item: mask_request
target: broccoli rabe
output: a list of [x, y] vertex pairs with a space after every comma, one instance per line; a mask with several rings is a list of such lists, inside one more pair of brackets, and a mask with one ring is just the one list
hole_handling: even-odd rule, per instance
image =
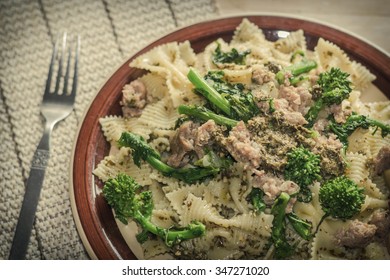
[[335, 104], [340, 104], [343, 100], [348, 98], [351, 91], [351, 82], [348, 80], [349, 74], [340, 70], [341, 69], [332, 67], [329, 71], [320, 74], [317, 83], [321, 91], [321, 95], [314, 103], [310, 108], [305, 117], [308, 123], [306, 126], [311, 127], [313, 126], [317, 118], [319, 113], [324, 107], [328, 107]]
[[326, 216], [330, 216], [334, 218], [343, 220], [350, 219], [359, 212], [365, 200], [364, 190], [361, 188], [354, 182], [350, 179], [344, 176], [342, 176], [326, 181], [321, 187], [319, 193], [319, 199], [322, 209]]
[[172, 246], [184, 240], [200, 237], [200, 236], [204, 235], [206, 228], [202, 223], [194, 221], [190, 223], [187, 227], [179, 229], [166, 229], [155, 225], [151, 220], [152, 211], [154, 207], [152, 197], [152, 193], [149, 191], [141, 191], [142, 187], [130, 176], [123, 174], [119, 174], [114, 178], [110, 178], [105, 184], [103, 188], [103, 194], [109, 205], [114, 209], [115, 215], [122, 223], [127, 224], [129, 219], [132, 219], [138, 223], [142, 228], [142, 232], [137, 235], [137, 240], [141, 243], [147, 240], [149, 234], [155, 235], [161, 238], [168, 246]]
[[219, 114], [218, 110], [222, 112], [227, 117], [236, 120], [240, 120], [247, 121], [260, 112], [250, 92], [245, 92], [242, 84], [231, 84], [223, 80], [224, 73], [222, 71], [218, 71], [209, 73], [203, 78], [193, 69], [189, 69], [188, 78], [195, 87], [195, 91], [201, 94], [209, 101], [209, 105], [212, 109], [214, 111]]
[[390, 125], [381, 122], [370, 118], [363, 115], [351, 114], [347, 119], [345, 123], [340, 124], [336, 123], [333, 119], [331, 119], [328, 126], [329, 130], [333, 132], [338, 138], [343, 145], [345, 149], [348, 147], [348, 137], [358, 128], [368, 129], [370, 127], [375, 127], [374, 133], [376, 133], [377, 129], [380, 128], [382, 137], [389, 135], [390, 131]]
[[312, 237], [312, 224], [308, 222], [301, 219], [293, 212], [286, 214], [286, 208], [291, 197], [288, 193], [282, 192], [274, 202], [271, 209], [271, 214], [274, 215], [272, 231], [271, 236], [271, 240], [275, 247], [275, 251], [274, 256], [277, 259], [283, 259], [287, 258], [293, 254], [296, 246], [289, 243], [286, 238], [286, 221], [288, 220], [296, 232], [301, 237], [306, 240], [310, 240]]
[[275, 201], [271, 209], [271, 214], [275, 215], [274, 216], [271, 236], [272, 243], [274, 244], [275, 250], [274, 257], [277, 259], [284, 259], [289, 257], [294, 251], [294, 247], [288, 243], [285, 233], [286, 225], [286, 215], [285, 211], [291, 196], [284, 192], [283, 191]]
[[291, 255], [293, 251], [293, 247], [288, 243], [285, 236], [285, 232], [286, 224], [285, 219], [286, 217], [285, 210], [289, 201], [290, 197], [287, 193], [282, 192], [279, 196], [275, 201], [271, 209], [271, 214], [274, 215], [272, 231], [271, 235], [271, 239], [275, 247], [275, 257], [278, 259], [287, 257]]
[[221, 94], [232, 95], [236, 94], [238, 95], [242, 94], [245, 90], [245, 86], [241, 83], [230, 83], [224, 80], [224, 73], [221, 69], [220, 71], [210, 71], [204, 76], [204, 80], [212, 86], [217, 92]]
[[300, 51], [297, 51], [299, 52], [294, 53], [291, 58], [291, 62], [295, 59], [296, 55], [300, 54], [299, 55], [303, 56], [303, 57], [300, 61], [293, 64], [284, 68], [277, 72], [275, 77], [279, 84], [281, 84], [285, 83], [285, 79], [288, 78], [289, 82], [291, 85], [295, 85], [302, 81], [306, 79], [306, 77], [301, 75], [301, 74], [306, 73], [317, 67], [317, 63], [313, 60], [310, 60], [304, 57], [304, 52]]
[[296, 213], [292, 212], [286, 215], [290, 223], [294, 229], [302, 238], [306, 240], [310, 240], [312, 237], [312, 224], [300, 218]]
[[321, 172], [320, 165], [321, 161], [320, 156], [315, 154], [308, 149], [303, 147], [296, 147], [291, 150], [287, 155], [287, 162], [284, 173], [285, 179], [290, 180], [296, 183], [300, 186], [300, 192], [298, 196], [298, 201], [309, 202], [311, 199], [311, 191], [307, 188], [312, 183], [321, 179], [320, 172]]
[[273, 98], [270, 98], [268, 102], [269, 106], [269, 113], [271, 113], [271, 114], [275, 112], [276, 110], [274, 100]]
[[311, 184], [315, 181], [321, 179], [320, 172], [320, 156], [315, 154], [308, 149], [304, 147], [294, 147], [291, 151], [287, 153], [287, 163], [285, 169], [285, 179], [291, 180], [295, 182], [300, 186], [307, 186]]
[[262, 212], [266, 209], [266, 205], [263, 199], [264, 193], [261, 189], [255, 188], [253, 188], [247, 198], [252, 204], [254, 209], [254, 211], [259, 213]]
[[228, 169], [230, 165], [231, 165], [233, 161], [231, 157], [230, 156], [226, 156], [222, 158], [217, 155], [217, 153], [210, 149], [206, 148], [205, 150], [205, 154], [204, 156], [193, 163], [196, 166], [200, 167], [211, 168], [210, 167], [219, 169], [224, 170]]
[[233, 127], [237, 125], [238, 121], [236, 120], [231, 119], [219, 114], [217, 114], [210, 110], [202, 106], [190, 105], [192, 106], [184, 105], [179, 105], [178, 110], [179, 114], [184, 114], [192, 118], [193, 118], [205, 121], [210, 120], [214, 120], [217, 124], [226, 126], [227, 127]]
[[274, 98], [270, 97], [262, 97], [264, 98], [260, 98], [256, 101], [261, 102], [267, 102], [268, 104], [268, 112], [265, 111], [267, 110], [262, 111], [265, 113], [273, 114], [276, 110], [275, 105]]
[[238, 52], [237, 49], [233, 48], [228, 52], [222, 52], [221, 47], [219, 43], [217, 43], [217, 48], [216, 48], [214, 53], [213, 54], [213, 61], [215, 64], [222, 63], [232, 63], [236, 64], [241, 65], [245, 64], [245, 57], [252, 51], [248, 50], [242, 52]]
[[323, 221], [328, 217], [332, 217], [336, 219], [340, 219], [344, 221], [353, 217], [360, 212], [361, 208], [365, 201], [365, 197], [363, 188], [361, 188], [354, 182], [348, 178], [344, 176], [337, 177], [327, 181], [320, 187], [319, 194], [319, 201], [324, 214], [319, 223], [317, 227], [317, 231]]
[[160, 154], [147, 144], [145, 140], [141, 136], [128, 132], [123, 132], [117, 143], [121, 146], [130, 147], [132, 150], [132, 154], [134, 162], [137, 166], [140, 166], [142, 160], [146, 161], [154, 168], [161, 172], [165, 176], [173, 177], [188, 183], [193, 183], [211, 176], [213, 176], [219, 173], [221, 169], [215, 166], [201, 167], [174, 168], [161, 161]]

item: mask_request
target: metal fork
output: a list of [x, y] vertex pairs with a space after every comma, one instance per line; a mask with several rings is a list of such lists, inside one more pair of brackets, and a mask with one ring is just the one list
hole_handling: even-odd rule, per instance
[[[50, 136], [53, 129], [58, 122], [66, 118], [72, 112], [74, 104], [77, 86], [78, 68], [78, 61], [80, 45], [80, 37], [76, 38], [75, 47], [67, 47], [67, 35], [65, 32], [62, 39], [62, 45], [60, 55], [58, 52], [60, 39], [57, 39], [53, 49], [43, 100], [41, 104], [41, 113], [45, 119], [45, 126], [43, 135], [39, 143], [32, 160], [30, 175], [27, 181], [25, 193], [9, 257], [9, 259], [24, 259], [27, 250], [35, 217], [35, 215], [44, 177], [46, 167], [48, 162], [50, 150]], [[52, 91], [52, 78], [57, 59], [58, 61], [58, 69], [54, 88]], [[68, 89], [69, 85], [69, 77], [71, 74], [71, 68], [73, 68], [73, 80], [70, 93]], [[72, 48], [75, 52], [74, 57], [74, 62], [72, 59]], [[65, 74], [63, 74], [63, 65], [66, 62]]]

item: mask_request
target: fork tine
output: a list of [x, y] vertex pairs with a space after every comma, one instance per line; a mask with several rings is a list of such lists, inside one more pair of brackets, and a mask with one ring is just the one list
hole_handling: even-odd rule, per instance
[[66, 71], [64, 79], [63, 91], [62, 93], [63, 95], [67, 95], [68, 91], [67, 92], [69, 76], [70, 69], [71, 55], [72, 53], [71, 48], [72, 47], [68, 48], [68, 55], [67, 62]]
[[52, 77], [54, 64], [55, 59], [57, 55], [58, 49], [58, 43], [59, 39], [57, 38], [53, 48], [53, 50], [50, 63], [48, 75], [46, 83], [44, 95], [46, 95], [50, 94], [50, 90]]
[[70, 95], [74, 98], [76, 93], [77, 88], [78, 70], [78, 60], [80, 48], [80, 37], [78, 34], [77, 38], [76, 49], [75, 55], [74, 72], [73, 79], [72, 90]]
[[64, 59], [66, 46], [67, 35], [65, 32], [63, 35], [62, 47], [61, 54], [59, 62], [59, 66], [57, 74], [57, 76], [54, 93], [57, 94], [58, 94], [58, 92], [60, 84], [62, 73], [63, 57]]

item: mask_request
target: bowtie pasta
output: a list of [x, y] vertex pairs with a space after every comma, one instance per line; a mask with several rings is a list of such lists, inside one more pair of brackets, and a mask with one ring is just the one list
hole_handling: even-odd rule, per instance
[[[120, 174], [131, 176], [143, 189], [151, 192], [153, 205], [150, 221], [160, 229], [164, 229], [162, 236], [171, 230], [182, 229], [195, 220], [205, 226], [205, 232], [194, 238], [175, 240], [171, 244], [149, 232], [147, 238], [139, 242], [134, 238], [142, 230], [139, 223], [129, 217], [127, 226], [118, 220], [119, 228], [138, 258], [151, 259], [167, 258], [188, 259], [389, 259], [389, 190], [384, 172], [389, 166], [390, 139], [388, 135], [390, 116], [390, 101], [363, 103], [360, 96], [372, 87], [375, 76], [362, 65], [352, 60], [336, 45], [321, 38], [313, 51], [308, 50], [303, 30], [297, 30], [274, 42], [268, 41], [260, 27], [244, 19], [235, 31], [230, 43], [219, 39], [206, 46], [203, 52], [195, 53], [188, 41], [168, 43], [157, 47], [133, 60], [129, 66], [146, 70], [145, 74], [123, 88], [121, 104], [124, 115], [102, 117], [100, 121], [106, 139], [111, 145], [113, 151], [101, 161], [93, 172], [103, 183]], [[152, 159], [138, 155], [135, 147], [121, 143], [123, 132], [135, 135], [158, 154]], [[332, 193], [345, 186], [345, 200], [341, 202], [327, 197], [326, 188]], [[326, 97], [335, 93], [335, 87], [344, 94], [342, 100], [334, 101]], [[162, 172], [151, 160], [157, 161], [169, 171]], [[211, 89], [211, 93], [195, 82], [196, 78]], [[344, 124], [360, 123], [352, 130]], [[334, 209], [343, 202], [341, 214]], [[325, 88], [330, 78], [330, 90]]]

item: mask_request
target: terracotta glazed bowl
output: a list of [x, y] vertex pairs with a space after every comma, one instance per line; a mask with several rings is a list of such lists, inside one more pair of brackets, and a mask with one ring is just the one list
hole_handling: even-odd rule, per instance
[[121, 114], [119, 103], [122, 87], [126, 84], [144, 74], [145, 72], [128, 66], [131, 60], [154, 47], [168, 42], [189, 40], [195, 52], [201, 52], [206, 45], [220, 37], [229, 42], [234, 31], [244, 18], [259, 26], [269, 40], [273, 41], [279, 38], [280, 31], [293, 31], [301, 28], [305, 33], [308, 49], [313, 49], [320, 37], [330, 41], [342, 48], [350, 57], [367, 67], [377, 78], [373, 84], [390, 99], [390, 56], [369, 43], [348, 33], [323, 24], [302, 19], [273, 15], [245, 15], [206, 21], [182, 28], [161, 38], [147, 46], [131, 57], [110, 77], [97, 94], [90, 106], [81, 125], [78, 136], [75, 143], [74, 156], [72, 163], [72, 180], [71, 191], [72, 207], [75, 219], [80, 235], [89, 254], [94, 259], [134, 259], [135, 255], [128, 247], [119, 230], [110, 208], [104, 199], [99, 193], [102, 186], [101, 182], [93, 176], [92, 172], [96, 166], [108, 153], [110, 148], [104, 137], [99, 124], [99, 118], [108, 115], [116, 115]]

